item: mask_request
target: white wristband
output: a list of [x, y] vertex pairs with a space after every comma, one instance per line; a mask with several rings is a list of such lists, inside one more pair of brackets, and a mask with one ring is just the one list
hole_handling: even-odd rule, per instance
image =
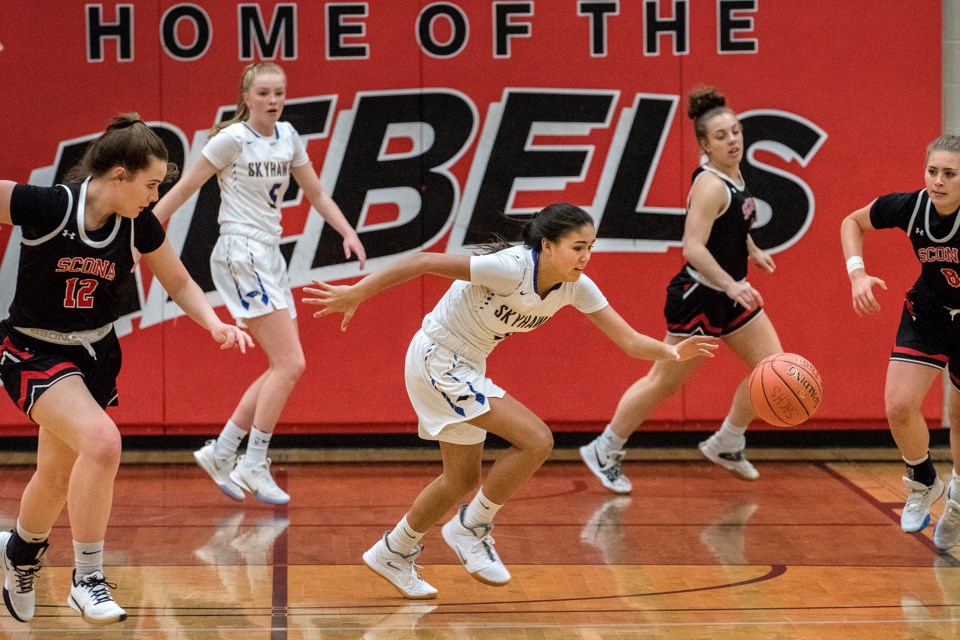
[[858, 269], [865, 269], [864, 262], [862, 256], [850, 256], [846, 261], [846, 267], [848, 274]]

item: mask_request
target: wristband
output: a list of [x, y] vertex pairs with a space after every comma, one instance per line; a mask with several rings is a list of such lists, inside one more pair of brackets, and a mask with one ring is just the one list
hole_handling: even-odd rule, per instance
[[846, 261], [846, 267], [848, 274], [858, 269], [865, 269], [864, 262], [862, 256], [850, 256]]

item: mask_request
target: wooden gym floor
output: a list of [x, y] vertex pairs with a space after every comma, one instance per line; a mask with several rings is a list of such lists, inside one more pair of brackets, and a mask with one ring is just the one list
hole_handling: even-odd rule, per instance
[[[356, 639], [360, 638], [606, 640], [633, 638], [803, 639], [954, 638], [960, 636], [960, 553], [939, 554], [931, 542], [932, 525], [920, 534], [902, 534], [898, 521], [903, 498], [902, 466], [893, 462], [791, 461], [756, 460], [761, 479], [749, 484], [700, 459], [631, 461], [624, 465], [635, 486], [631, 497], [618, 497], [605, 491], [582, 465], [568, 456], [550, 461], [500, 513], [494, 533], [499, 553], [514, 575], [511, 584], [495, 589], [469, 578], [435, 529], [426, 536], [422, 575], [441, 591], [436, 601], [407, 601], [361, 563], [360, 555], [403, 515], [416, 493], [440, 472], [437, 462], [275, 463], [275, 477], [294, 497], [289, 507], [270, 507], [250, 498], [241, 504], [224, 497], [199, 468], [190, 464], [123, 464], [118, 477], [106, 555], [107, 579], [120, 585], [114, 594], [130, 615], [126, 622], [102, 628], [88, 626], [65, 603], [73, 554], [66, 515], [57, 523], [37, 586], [37, 617], [28, 625], [0, 615], [0, 637], [12, 640], [94, 638], [268, 640]], [[0, 528], [14, 525], [20, 492], [32, 473], [28, 466], [0, 467]], [[937, 462], [942, 477], [949, 477], [949, 463]]]

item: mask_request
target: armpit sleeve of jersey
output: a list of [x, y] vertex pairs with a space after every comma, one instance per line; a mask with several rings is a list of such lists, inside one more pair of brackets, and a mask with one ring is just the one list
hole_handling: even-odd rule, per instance
[[283, 123], [277, 123], [288, 126], [292, 134], [293, 146], [293, 151], [292, 166], [297, 167], [304, 165], [310, 162], [305, 146], [299, 134], [291, 124], [285, 122]]
[[20, 226], [24, 238], [31, 239], [43, 237], [58, 227], [67, 215], [68, 197], [67, 191], [61, 186], [43, 187], [26, 184], [16, 184], [13, 189], [11, 195], [10, 208], [11, 220], [14, 224]]
[[502, 295], [508, 295], [518, 290], [522, 285], [524, 274], [524, 266], [518, 256], [502, 252], [475, 256], [470, 257], [470, 279], [471, 283], [487, 287], [495, 293]]
[[156, 250], [163, 244], [165, 237], [165, 232], [161, 224], [152, 211], [144, 211], [138, 217], [134, 219], [134, 244], [137, 250], [144, 254], [150, 253]]
[[919, 191], [910, 193], [893, 193], [877, 198], [870, 211], [870, 222], [876, 229], [895, 228], [900, 228], [905, 230], [915, 207]]
[[239, 155], [241, 151], [242, 142], [225, 130], [220, 131], [217, 135], [212, 137], [202, 149], [202, 155], [213, 164], [218, 170], [222, 169], [232, 162]]
[[609, 305], [608, 301], [594, 281], [585, 275], [581, 275], [577, 281], [573, 299], [573, 306], [584, 314], [590, 314], [601, 310]]

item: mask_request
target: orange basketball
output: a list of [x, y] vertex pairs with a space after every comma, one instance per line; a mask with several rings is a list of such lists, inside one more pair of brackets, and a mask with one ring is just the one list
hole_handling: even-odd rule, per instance
[[751, 404], [758, 416], [769, 424], [780, 427], [790, 427], [798, 425], [806, 421], [815, 413], [822, 399], [822, 385], [820, 376], [817, 370], [808, 360], [794, 353], [781, 353], [766, 358], [756, 366], [750, 376], [749, 387]]

